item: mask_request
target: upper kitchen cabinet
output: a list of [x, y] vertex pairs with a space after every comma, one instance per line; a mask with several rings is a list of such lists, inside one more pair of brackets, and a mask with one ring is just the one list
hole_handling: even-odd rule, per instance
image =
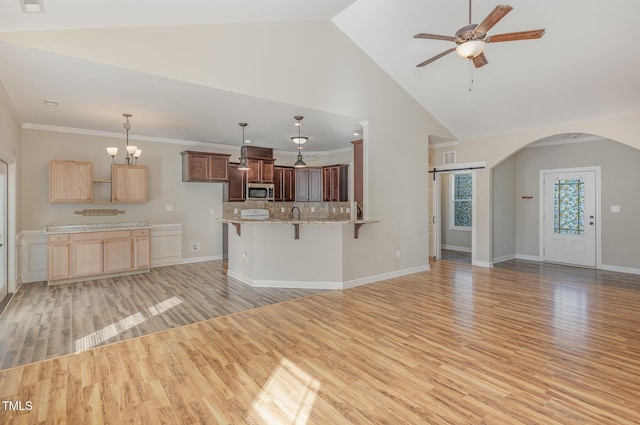
[[295, 185], [296, 189], [295, 196], [295, 201], [300, 202], [322, 202], [322, 168], [300, 168], [295, 170]]
[[226, 200], [232, 202], [240, 202], [245, 200], [245, 193], [246, 173], [243, 171], [238, 169], [239, 165], [238, 163], [229, 163], [229, 179], [228, 183]]
[[112, 165], [112, 203], [145, 203], [148, 199], [148, 166], [126, 166]]
[[348, 165], [334, 165], [332, 166], [326, 166], [322, 168], [323, 190], [323, 202], [343, 202], [348, 201]]
[[295, 201], [295, 169], [290, 167], [274, 167], [274, 201]]
[[247, 172], [247, 183], [274, 183], [274, 159], [256, 158], [252, 158], [248, 157], [247, 162], [250, 168]]
[[205, 152], [187, 151], [181, 152], [182, 158], [182, 181], [187, 182], [226, 182], [229, 178], [229, 154], [222, 154]]
[[93, 171], [92, 162], [86, 162], [58, 160], [54, 160], [49, 162], [49, 203], [88, 203], [92, 202], [93, 177]]

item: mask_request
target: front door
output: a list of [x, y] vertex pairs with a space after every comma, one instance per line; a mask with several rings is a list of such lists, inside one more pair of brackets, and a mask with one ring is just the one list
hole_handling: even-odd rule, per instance
[[592, 169], [581, 171], [555, 171], [543, 172], [543, 257], [544, 261], [554, 262], [589, 267], [596, 267], [596, 228], [597, 224], [596, 207], [596, 171]]

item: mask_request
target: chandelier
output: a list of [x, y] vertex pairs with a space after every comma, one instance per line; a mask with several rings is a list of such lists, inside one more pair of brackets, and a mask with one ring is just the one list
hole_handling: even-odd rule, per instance
[[130, 125], [129, 118], [133, 115], [124, 113], [123, 116], [127, 120], [123, 126], [126, 131], [126, 156], [123, 162], [119, 164], [115, 159], [116, 154], [117, 156], [118, 151], [118, 147], [107, 147], [106, 149], [108, 153], [112, 158], [114, 164], [119, 165], [131, 166], [136, 165], [138, 159], [141, 155], [142, 151], [138, 147], [134, 145], [129, 145], [129, 137]]

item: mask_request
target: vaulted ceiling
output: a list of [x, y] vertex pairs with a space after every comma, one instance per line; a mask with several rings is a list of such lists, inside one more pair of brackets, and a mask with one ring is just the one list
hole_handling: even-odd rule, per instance
[[[416, 68], [417, 64], [453, 46], [451, 41], [414, 39], [413, 35], [421, 32], [450, 35], [468, 23], [468, 0], [269, 0], [197, 0], [187, 3], [177, 0], [94, 0], [87, 2], [68, 0], [44, 1], [45, 12], [40, 14], [22, 14], [19, 0], [0, 2], [0, 32], [77, 28], [118, 27], [273, 21], [330, 20], [460, 140], [640, 112], [640, 40], [636, 35], [637, 18], [640, 14], [640, 2], [633, 0], [597, 1], [593, 0], [537, 1], [511, 0], [512, 11], [490, 30], [490, 34], [545, 28], [546, 34], [541, 39], [488, 44], [484, 50], [490, 64], [474, 70], [467, 61], [452, 53], [422, 68]], [[208, 88], [63, 56], [0, 43], [0, 81], [13, 100], [24, 123], [32, 126], [80, 128], [98, 131], [113, 131], [114, 122], [106, 122], [86, 106], [127, 98], [133, 108], [161, 108], [183, 123], [159, 124], [153, 137], [234, 144], [240, 141], [240, 131], [224, 122], [225, 113], [240, 108], [255, 116], [254, 127], [265, 129], [255, 137], [283, 141], [279, 149], [292, 149], [287, 143], [294, 114], [309, 117], [306, 135], [321, 140], [325, 149], [334, 149], [358, 127], [357, 118], [339, 116]], [[49, 114], [36, 107], [51, 93], [62, 93], [74, 106], [65, 113]], [[471, 22], [479, 23], [499, 3], [487, 0], [474, 0]], [[213, 124], [201, 111], [216, 111], [219, 121]], [[95, 84], [95, 76], [106, 82], [128, 82], [124, 84]], [[137, 86], [135, 94], [117, 88]]]

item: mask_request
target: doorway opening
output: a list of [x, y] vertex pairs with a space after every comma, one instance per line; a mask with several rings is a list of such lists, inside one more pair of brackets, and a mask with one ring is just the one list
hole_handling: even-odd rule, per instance
[[8, 227], [8, 210], [7, 206], [8, 198], [8, 164], [0, 160], [0, 313], [3, 312], [11, 297], [8, 286], [8, 248], [7, 246], [9, 238], [7, 237]]

